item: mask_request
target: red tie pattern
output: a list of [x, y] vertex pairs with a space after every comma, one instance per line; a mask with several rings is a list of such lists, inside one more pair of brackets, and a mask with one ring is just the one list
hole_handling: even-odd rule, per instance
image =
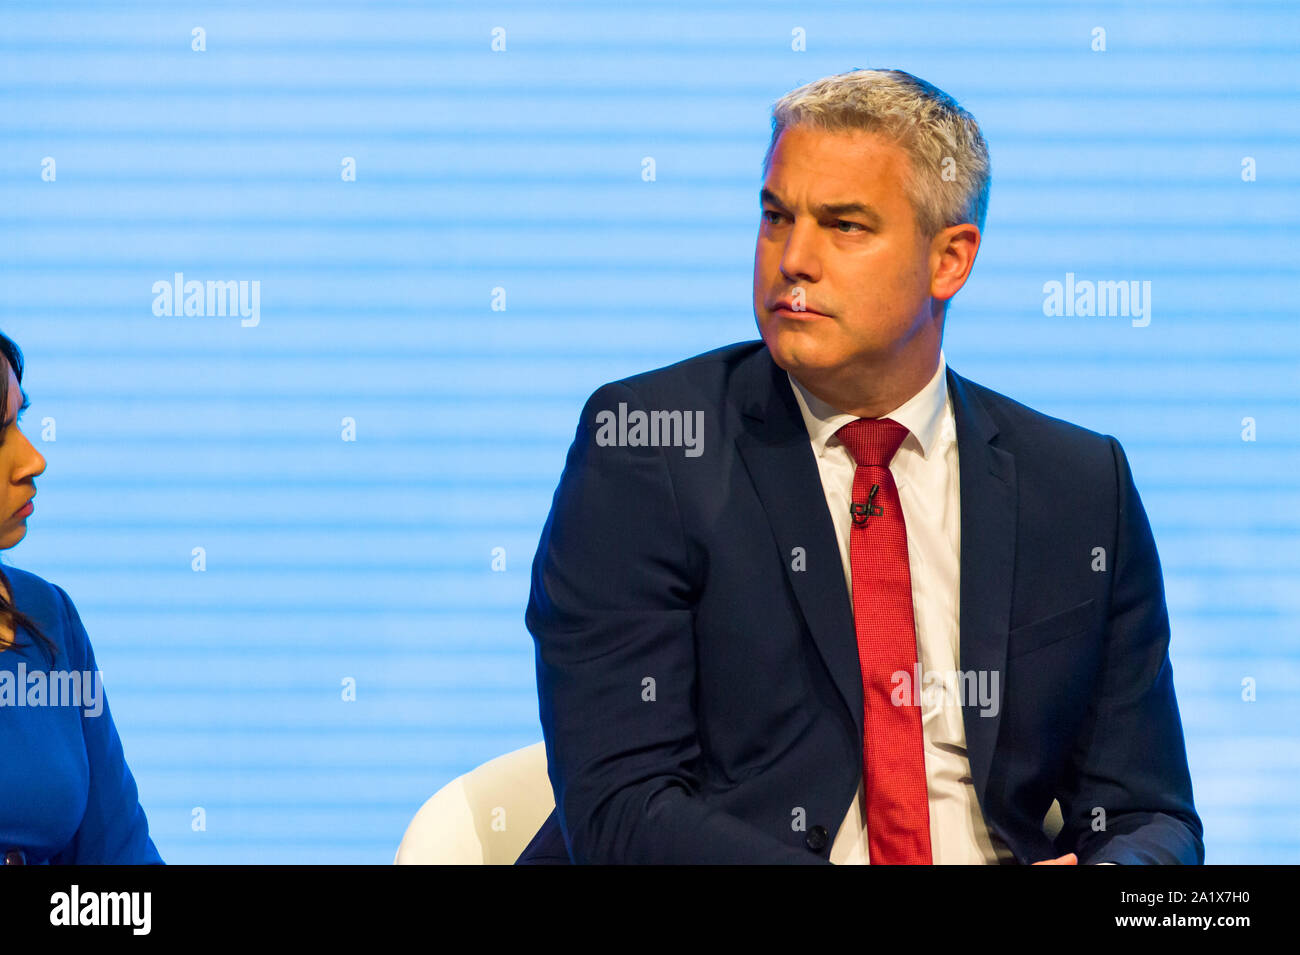
[[852, 495], [850, 546], [853, 609], [863, 687], [864, 714], [863, 783], [870, 864], [932, 864], [919, 686], [913, 686], [908, 705], [895, 706], [890, 695], [897, 685], [893, 674], [903, 670], [914, 683], [917, 650], [905, 522], [896, 485], [888, 465], [910, 431], [891, 419], [859, 419], [836, 431], [857, 464]]

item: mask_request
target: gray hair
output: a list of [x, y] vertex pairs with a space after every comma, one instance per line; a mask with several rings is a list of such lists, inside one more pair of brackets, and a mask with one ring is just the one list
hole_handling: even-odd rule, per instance
[[766, 176], [778, 137], [788, 126], [806, 126], [831, 131], [861, 130], [880, 133], [901, 145], [911, 158], [905, 189], [923, 235], [932, 237], [945, 227], [970, 222], [983, 230], [988, 202], [990, 167], [987, 146], [975, 118], [945, 92], [905, 71], [861, 69], [822, 78], [786, 94], [772, 106], [772, 135], [762, 167]]

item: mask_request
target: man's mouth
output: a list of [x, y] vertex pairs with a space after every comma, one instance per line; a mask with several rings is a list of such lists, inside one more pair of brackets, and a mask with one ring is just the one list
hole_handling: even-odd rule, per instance
[[771, 310], [774, 315], [790, 318], [810, 318], [808, 319], [831, 317], [827, 314], [805, 306], [796, 308], [794, 303], [788, 299], [783, 299], [774, 304]]

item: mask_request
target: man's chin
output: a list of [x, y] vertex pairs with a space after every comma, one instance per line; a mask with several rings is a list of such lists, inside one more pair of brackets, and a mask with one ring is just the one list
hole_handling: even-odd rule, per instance
[[844, 363], [843, 349], [823, 340], [823, 336], [810, 326], [801, 326], [793, 328], [768, 326], [764, 331], [763, 338], [775, 363], [784, 370], [794, 374], [803, 371], [823, 370], [838, 367]]

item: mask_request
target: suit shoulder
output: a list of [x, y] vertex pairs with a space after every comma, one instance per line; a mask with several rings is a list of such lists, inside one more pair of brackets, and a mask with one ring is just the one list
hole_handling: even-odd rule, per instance
[[719, 386], [723, 386], [742, 363], [766, 347], [760, 339], [726, 345], [661, 367], [613, 381], [602, 386], [598, 391], [614, 386], [621, 386], [647, 398], [656, 395], [716, 392]]
[[969, 379], [961, 378], [961, 382], [986, 408], [1001, 432], [1013, 434], [1037, 448], [1044, 450], [1059, 449], [1076, 454], [1082, 451], [1105, 452], [1108, 457], [1111, 453], [1111, 436], [1045, 413]]

